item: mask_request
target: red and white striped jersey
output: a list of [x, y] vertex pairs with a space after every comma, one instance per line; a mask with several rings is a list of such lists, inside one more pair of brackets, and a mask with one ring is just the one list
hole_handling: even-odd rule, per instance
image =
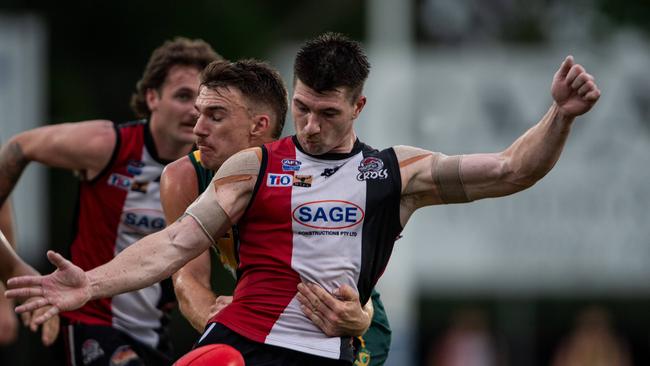
[[[108, 262], [124, 249], [141, 238], [164, 228], [165, 222], [161, 206], [159, 184], [165, 163], [158, 158], [147, 121], [137, 121], [116, 126], [117, 140], [113, 155], [105, 169], [94, 180], [81, 182], [77, 222], [77, 233], [70, 249], [71, 261], [86, 271]], [[62, 314], [71, 321], [88, 324], [112, 326], [125, 332], [137, 340], [154, 347], [159, 343], [164, 314], [163, 307], [174, 301], [171, 285], [160, 283], [149, 287], [110, 298], [91, 301], [80, 309]]]
[[252, 340], [328, 358], [353, 360], [350, 338], [328, 337], [303, 314], [296, 296], [298, 283], [304, 281], [317, 283], [330, 292], [345, 283], [359, 292], [362, 304], [368, 300], [372, 289], [385, 268], [395, 241], [402, 229], [399, 218], [401, 185], [398, 161], [392, 148], [379, 152], [357, 141], [350, 153], [313, 156], [303, 152], [294, 137], [288, 137], [263, 147], [261, 168], [251, 203], [238, 224], [240, 239], [238, 251], [238, 281], [232, 304], [221, 311], [213, 320]]

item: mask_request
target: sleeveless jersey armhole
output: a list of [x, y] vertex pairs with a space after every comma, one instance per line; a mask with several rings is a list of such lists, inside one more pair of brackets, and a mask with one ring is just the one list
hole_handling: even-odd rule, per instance
[[105, 176], [111, 169], [117, 159], [121, 144], [121, 136], [119, 128], [116, 122], [112, 122], [114, 131], [116, 135], [116, 139], [112, 154], [108, 162], [104, 168], [93, 178], [86, 182], [91, 185], [97, 182], [101, 178]]

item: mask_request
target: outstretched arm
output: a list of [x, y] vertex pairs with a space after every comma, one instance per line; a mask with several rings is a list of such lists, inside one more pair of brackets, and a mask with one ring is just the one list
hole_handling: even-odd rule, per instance
[[98, 120], [74, 123], [68, 123], [46, 126], [27, 131], [14, 136], [0, 149], [0, 204], [4, 203], [16, 184], [26, 166], [32, 161], [36, 161], [52, 167], [81, 171], [88, 177], [92, 177], [100, 172], [109, 161], [117, 139], [112, 122], [104, 120]]
[[[214, 239], [222, 235], [240, 218], [249, 202], [254, 187], [255, 177], [259, 169], [259, 160], [256, 169], [250, 166], [256, 164], [241, 164], [241, 154], [249, 154], [245, 151], [234, 156], [225, 163], [215, 177], [211, 187], [188, 208], [187, 214], [163, 230], [145, 237], [127, 248], [109, 262], [86, 273], [56, 253], [48, 251], [48, 259], [58, 268], [55, 272], [46, 276], [12, 278], [9, 282], [10, 287], [17, 287], [5, 293], [11, 297], [27, 297], [40, 296], [39, 300], [17, 307], [18, 312], [29, 311], [50, 304], [54, 307], [45, 314], [36, 319], [36, 323], [41, 323], [61, 311], [77, 309], [90, 300], [114, 295], [146, 287], [171, 275], [187, 262], [207, 249]], [[257, 160], [257, 155], [253, 151], [253, 158]]]
[[[177, 271], [172, 277], [176, 296], [179, 303], [179, 309], [183, 315], [197, 331], [202, 332], [210, 316], [211, 309], [217, 297], [211, 289], [210, 277], [211, 267], [209, 250], [206, 250]], [[197, 176], [189, 157], [184, 157], [166, 166], [161, 179], [161, 201], [167, 222], [173, 222], [180, 217], [199, 194]]]
[[402, 215], [403, 223], [416, 208], [433, 204], [468, 202], [483, 198], [504, 196], [520, 191], [531, 186], [548, 173], [558, 160], [575, 118], [589, 111], [599, 98], [600, 92], [591, 75], [580, 65], [575, 63], [570, 55], [564, 61], [554, 76], [551, 91], [554, 102], [543, 118], [503, 152], [488, 154], [476, 154], [457, 156], [447, 156], [412, 147], [398, 146], [395, 150], [399, 160], [403, 186]]

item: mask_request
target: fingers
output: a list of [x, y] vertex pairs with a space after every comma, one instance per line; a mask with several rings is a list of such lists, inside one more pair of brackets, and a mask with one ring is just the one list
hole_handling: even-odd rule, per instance
[[334, 290], [333, 293], [336, 296], [340, 299], [344, 301], [358, 301], [359, 299], [359, 294], [350, 286], [345, 284], [340, 287]]
[[[42, 282], [43, 276], [37, 275], [39, 276], [27, 276], [13, 277], [7, 281], [7, 286], [11, 288], [18, 287], [40, 286]], [[10, 291], [5, 292], [9, 293]]]
[[327, 326], [327, 324], [324, 319], [324, 315], [318, 311], [311, 308], [311, 307], [301, 304], [300, 307], [304, 314], [319, 328], [325, 333], [331, 337], [330, 330]]
[[596, 89], [591, 91], [587, 93], [586, 94], [583, 98], [584, 99], [591, 102], [595, 102], [599, 99], [600, 95], [601, 94], [599, 89], [596, 86]]
[[30, 325], [32, 317], [32, 313], [30, 312], [23, 312], [25, 313], [20, 313], [21, 320], [23, 324], [23, 326], [27, 327]]
[[[9, 298], [19, 298], [38, 297], [43, 296], [43, 289], [39, 287], [25, 287], [21, 288], [18, 288], [5, 291], [5, 296]], [[29, 304], [24, 304], [18, 308], [28, 305]]]
[[[44, 306], [50, 305], [48, 301], [44, 298], [39, 298], [35, 300], [28, 303], [23, 304], [15, 308], [15, 311], [18, 313], [28, 312], [36, 310]], [[34, 322], [34, 319], [32, 319], [32, 322]]]
[[316, 284], [312, 283], [304, 283], [298, 285], [299, 293], [306, 297], [309, 304], [305, 303], [305, 305], [310, 305], [321, 312], [325, 312], [330, 310], [334, 310], [340, 305], [340, 301], [334, 296], [325, 290], [320, 286]]
[[586, 73], [586, 72], [583, 66], [579, 64], [574, 64], [570, 69], [567, 75], [566, 76], [565, 81], [568, 85], [572, 85], [578, 76], [583, 74]]
[[44, 314], [37, 317], [32, 321], [39, 325], [40, 325], [44, 323], [53, 317], [59, 314], [59, 310], [56, 306], [52, 306], [49, 310], [44, 313]]
[[589, 74], [585, 71], [577, 75], [574, 80], [571, 84], [571, 88], [575, 89], [579, 89], [581, 87], [586, 83], [591, 82], [589, 81], [593, 82], [594, 78], [593, 76]]
[[569, 55], [565, 59], [556, 73], [556, 77], [560, 79], [565, 79], [570, 70], [574, 64], [574, 61], [573, 56]]
[[63, 270], [71, 265], [71, 263], [62, 256], [56, 252], [49, 250], [47, 253], [47, 257], [50, 262], [58, 268]]
[[41, 338], [43, 345], [48, 346], [52, 345], [56, 339], [59, 333], [60, 321], [59, 316], [55, 316], [43, 324]]
[[211, 318], [218, 314], [220, 311], [231, 303], [233, 298], [232, 296], [220, 296], [215, 299], [215, 300], [214, 304], [210, 307], [210, 311], [209, 318]]

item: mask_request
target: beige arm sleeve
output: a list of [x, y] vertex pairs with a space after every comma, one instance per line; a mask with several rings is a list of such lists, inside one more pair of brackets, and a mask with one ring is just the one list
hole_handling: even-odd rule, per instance
[[[259, 147], [245, 150], [234, 155], [225, 162], [215, 175], [210, 185], [198, 199], [187, 208], [186, 214], [192, 217], [215, 245], [216, 240], [223, 231], [224, 227], [231, 227], [234, 223], [232, 219], [228, 214], [228, 210], [242, 211], [247, 204], [233, 204], [232, 201], [237, 201], [237, 197], [231, 197], [237, 195], [238, 189], [230, 189], [230, 186], [243, 182], [250, 181], [259, 174], [261, 155]], [[221, 202], [229, 202], [235, 207], [222, 207]], [[216, 191], [223, 188], [223, 193]]]
[[461, 169], [462, 155], [445, 157], [438, 155], [434, 155], [431, 172], [433, 180], [439, 191], [441, 200], [446, 203], [461, 203], [470, 202], [471, 200], [467, 194], [463, 182]]

